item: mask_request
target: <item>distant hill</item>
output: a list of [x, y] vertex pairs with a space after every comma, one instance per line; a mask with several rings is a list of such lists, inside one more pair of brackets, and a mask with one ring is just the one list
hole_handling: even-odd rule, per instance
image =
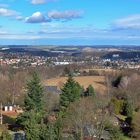
[[54, 56], [58, 56], [59, 53], [54, 52], [46, 51], [40, 49], [32, 48], [17, 48], [19, 47], [16, 48], [2, 49], [1, 48], [0, 52], [9, 53], [26, 53], [30, 55], [39, 56], [49, 56], [47, 57]]

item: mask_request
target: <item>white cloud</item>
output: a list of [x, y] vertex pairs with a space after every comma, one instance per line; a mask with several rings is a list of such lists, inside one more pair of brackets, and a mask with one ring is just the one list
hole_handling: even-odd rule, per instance
[[34, 4], [43, 4], [48, 2], [52, 2], [56, 0], [31, 0], [31, 3]]
[[36, 12], [32, 14], [32, 16], [26, 18], [25, 21], [25, 22], [30, 23], [40, 23], [49, 22], [49, 20], [47, 20], [45, 16], [40, 12]]
[[61, 11], [53, 10], [48, 12], [48, 17], [52, 19], [61, 20], [69, 20], [77, 18], [80, 18], [82, 13], [81, 11], [71, 10]]
[[5, 35], [9, 33], [6, 31], [0, 31], [0, 35]]
[[25, 18], [25, 22], [28, 23], [42, 23], [42, 24], [47, 22], [51, 22], [53, 20], [61, 20], [65, 21], [74, 19], [79, 18], [81, 17], [81, 13], [83, 12], [79, 11], [73, 11], [75, 10], [67, 11], [62, 11], [64, 12], [54, 10], [49, 12], [48, 13], [46, 16], [40, 12], [36, 12], [34, 13], [30, 16]]
[[19, 15], [20, 16], [18, 16], [14, 19], [21, 21], [24, 19], [23, 17]]
[[135, 29], [139, 28], [140, 30], [140, 14], [135, 14], [137, 15], [131, 15], [127, 17], [122, 18], [115, 21], [114, 21], [113, 25], [116, 27], [121, 28], [125, 28], [123, 29], [127, 28], [125, 29], [130, 28], [134, 28]]
[[17, 11], [4, 8], [0, 8], [0, 16], [16, 16], [20, 14], [17, 12]]
[[70, 24], [68, 25], [63, 24], [65, 23], [60, 24], [56, 23], [57, 24], [51, 23], [46, 23], [42, 25], [42, 29], [38, 29], [26, 31], [25, 33], [21, 32], [16, 33], [13, 31], [1, 29], [0, 34], [0, 39], [17, 39], [15, 40], [25, 39], [29, 40], [30, 39], [72, 39], [70, 38], [79, 39], [79, 38], [86, 39], [91, 39], [115, 40], [123, 40], [121, 41], [128, 40], [132, 40], [130, 41], [139, 40], [140, 38], [140, 33], [136, 34], [137, 35], [113, 31], [109, 30], [99, 29], [94, 28], [92, 25], [82, 26], [75, 26]]
[[32, 0], [31, 3], [34, 4], [41, 4], [45, 3], [45, 0]]

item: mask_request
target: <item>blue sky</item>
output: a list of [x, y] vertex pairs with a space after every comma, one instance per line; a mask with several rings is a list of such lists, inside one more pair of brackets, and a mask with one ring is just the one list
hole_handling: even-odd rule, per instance
[[10, 44], [12, 45], [16, 44], [33, 45], [112, 45], [140, 45], [140, 0], [0, 0], [0, 45], [6, 44]]

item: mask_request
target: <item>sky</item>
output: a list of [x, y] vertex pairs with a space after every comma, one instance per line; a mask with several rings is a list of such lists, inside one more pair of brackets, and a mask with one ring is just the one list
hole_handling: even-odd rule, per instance
[[140, 45], [140, 0], [0, 0], [0, 45]]

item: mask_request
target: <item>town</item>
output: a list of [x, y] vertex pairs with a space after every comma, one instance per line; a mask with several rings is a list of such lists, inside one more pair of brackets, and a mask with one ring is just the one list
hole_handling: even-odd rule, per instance
[[[136, 50], [131, 50], [128, 46], [129, 51], [119, 50], [111, 51], [105, 48], [104, 47], [105, 51], [103, 53], [102, 49], [97, 48], [99, 49], [92, 47], [94, 48], [84, 47], [83, 46], [83, 50], [78, 50], [78, 48], [77, 47], [77, 51], [67, 51], [67, 48], [65, 48], [65, 51], [45, 51], [41, 50], [40, 53], [37, 49], [29, 48], [34, 50], [33, 51], [29, 51], [28, 52], [26, 48], [1, 48], [0, 60], [0, 64], [1, 66], [8, 65], [13, 67], [14, 68], [36, 67], [41, 66], [47, 66], [66, 65], [75, 64], [80, 65], [85, 64], [93, 66], [96, 66], [96, 68], [107, 68], [122, 69], [126, 68], [133, 69], [139, 69], [140, 67], [140, 51], [136, 52]], [[110, 48], [110, 50], [113, 50], [113, 48]], [[58, 48], [55, 49], [59, 49], [59, 46]], [[139, 49], [139, 47], [136, 48]]]

